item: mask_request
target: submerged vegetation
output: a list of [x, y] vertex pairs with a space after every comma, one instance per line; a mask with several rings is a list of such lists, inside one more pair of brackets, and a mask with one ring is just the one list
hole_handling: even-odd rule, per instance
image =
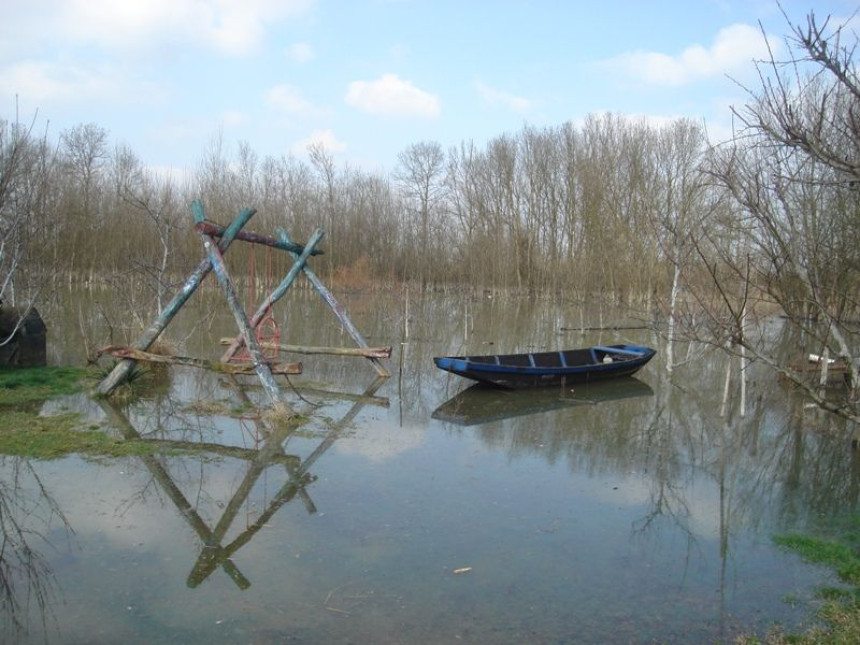
[[[76, 413], [60, 411], [56, 414], [40, 415], [41, 404], [47, 400], [91, 390], [102, 373], [91, 368], [53, 367], [33, 368], [0, 370], [0, 454], [45, 459], [51, 459], [73, 454], [80, 454], [96, 457], [118, 457], [151, 454], [163, 450], [157, 443], [139, 440], [134, 437], [118, 438], [110, 437], [100, 425], [90, 425]], [[198, 401], [186, 407], [191, 413], [230, 416], [260, 415], [252, 405], [232, 406], [216, 401]], [[150, 372], [136, 370], [134, 387], [125, 386], [113, 397], [121, 402], [133, 394], [138, 395], [154, 384]], [[273, 424], [294, 426], [303, 422], [303, 417], [286, 419], [271, 411], [263, 417]]]
[[39, 404], [49, 399], [81, 392], [92, 387], [96, 375], [92, 369], [67, 367], [37, 367], [32, 368], [0, 370], [0, 454], [46, 459], [51, 459], [73, 454], [114, 457], [153, 453], [153, 447], [142, 442], [110, 438], [100, 427], [86, 427], [78, 414], [66, 413], [44, 416], [39, 413]]
[[112, 457], [133, 456], [155, 452], [157, 448], [151, 444], [140, 441], [110, 438], [100, 427], [82, 428], [80, 418], [77, 414], [69, 413], [48, 416], [16, 411], [0, 411], [0, 454], [43, 459], [52, 459], [74, 454], [79, 454], [96, 457]]
[[851, 645], [860, 642], [860, 516], [854, 516], [830, 528], [820, 535], [807, 535], [795, 534], [776, 536], [775, 542], [786, 549], [794, 552], [808, 562], [823, 565], [833, 570], [843, 586], [826, 586], [819, 589], [817, 595], [822, 604], [817, 614], [824, 624], [813, 628], [803, 634], [787, 634], [780, 631], [771, 632], [763, 641], [753, 637], [738, 638], [737, 645], [825, 645]]

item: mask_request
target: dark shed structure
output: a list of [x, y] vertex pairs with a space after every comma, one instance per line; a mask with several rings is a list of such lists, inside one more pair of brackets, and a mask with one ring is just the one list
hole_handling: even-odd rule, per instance
[[0, 367], [26, 367], [45, 366], [47, 361], [46, 356], [46, 326], [36, 308], [25, 309], [7, 306], [0, 301]]

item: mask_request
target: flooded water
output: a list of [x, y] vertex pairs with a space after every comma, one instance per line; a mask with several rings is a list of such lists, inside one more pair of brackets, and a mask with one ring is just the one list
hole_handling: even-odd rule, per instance
[[[400, 294], [341, 300], [370, 345], [393, 345], [389, 379], [380, 381], [366, 359], [303, 356], [304, 374], [280, 382], [291, 406], [307, 416], [307, 423], [291, 432], [252, 411], [262, 392], [253, 379], [235, 379], [182, 367], [158, 376], [154, 387], [129, 402], [105, 403], [78, 396], [45, 403], [44, 414], [73, 409], [116, 438], [143, 437], [162, 449], [154, 456], [118, 459], [67, 458], [47, 461], [0, 457], [0, 509], [6, 536], [2, 585], [5, 642], [98, 643], [727, 643], [739, 632], [763, 634], [776, 623], [792, 630], [810, 624], [816, 586], [834, 583], [829, 573], [773, 546], [772, 535], [812, 527], [857, 510], [860, 470], [847, 438], [833, 421], [792, 398], [766, 370], [752, 366], [746, 415], [718, 415], [726, 369], [725, 357], [693, 346], [687, 363], [667, 378], [664, 340], [647, 331], [575, 332], [561, 329], [614, 321], [612, 312], [542, 301], [437, 297], [419, 300]], [[503, 393], [469, 389], [469, 383], [435, 369], [432, 356], [563, 348], [629, 341], [658, 348], [658, 356], [632, 380], [546, 392]], [[278, 311], [284, 344], [351, 346], [351, 340], [316, 296], [297, 292]], [[51, 325], [53, 361], [74, 363], [82, 358], [81, 328], [93, 341], [122, 340], [118, 320], [97, 313], [99, 294], [77, 294], [68, 325]], [[219, 338], [236, 333], [228, 313], [194, 305], [168, 330], [178, 352], [212, 359], [220, 354]]]

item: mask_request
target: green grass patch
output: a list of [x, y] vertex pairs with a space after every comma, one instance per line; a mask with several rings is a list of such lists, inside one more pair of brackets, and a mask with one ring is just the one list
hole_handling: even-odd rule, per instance
[[38, 367], [34, 368], [0, 368], [0, 405], [4, 406], [19, 405], [81, 391], [89, 385], [92, 385], [95, 372], [87, 368], [63, 367]]
[[18, 411], [7, 411], [0, 413], [0, 454], [20, 456], [43, 459], [54, 459], [73, 454], [82, 454], [93, 456], [113, 457], [136, 456], [157, 451], [156, 447], [141, 441], [130, 441], [111, 438], [99, 429], [81, 429], [79, 415], [73, 413], [51, 416], [38, 416], [30, 413]]
[[782, 547], [797, 553], [806, 561], [826, 566], [834, 570], [842, 581], [852, 587], [848, 588], [823, 587], [817, 593], [823, 604], [817, 615], [826, 625], [811, 629], [803, 634], [787, 634], [780, 631], [771, 632], [763, 641], [753, 637], [742, 637], [735, 640], [736, 645], [764, 644], [769, 645], [855, 645], [860, 642], [860, 553], [858, 537], [860, 533], [860, 515], [841, 522], [831, 522], [827, 529], [827, 537], [794, 534], [774, 537], [775, 542]]
[[795, 552], [809, 562], [828, 566], [836, 571], [842, 581], [856, 586], [860, 584], [860, 560], [854, 547], [844, 543], [816, 537], [801, 535], [790, 535], [786, 536], [777, 536], [774, 541], [779, 545]]
[[97, 374], [93, 369], [66, 367], [39, 367], [41, 368], [0, 369], [0, 454], [22, 456], [31, 458], [52, 459], [72, 454], [84, 454], [90, 456], [114, 457], [133, 456], [157, 452], [157, 447], [138, 441], [129, 441], [110, 438], [98, 427], [83, 428], [80, 416], [73, 413], [45, 416], [37, 414], [42, 402], [49, 399], [82, 391], [94, 385]]

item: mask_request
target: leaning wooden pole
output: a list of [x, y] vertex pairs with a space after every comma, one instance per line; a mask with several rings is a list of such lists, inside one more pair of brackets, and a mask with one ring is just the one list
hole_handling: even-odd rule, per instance
[[[193, 294], [201, 282], [209, 273], [211, 269], [210, 259], [205, 258], [198, 265], [188, 278], [180, 290], [133, 346], [137, 350], [145, 351], [150, 347], [185, 303]], [[136, 363], [133, 359], [124, 359], [117, 364], [108, 376], [104, 378], [97, 388], [98, 394], [109, 395], [115, 391], [117, 387], [127, 380]], [[221, 237], [218, 247], [220, 253], [225, 253], [239, 232], [255, 213], [256, 209], [247, 209], [240, 212]], [[191, 205], [195, 220], [203, 212], [201, 203], [196, 200]]]
[[[368, 344], [355, 326], [351, 322], [343, 308], [309, 266], [303, 265], [303, 271], [314, 288], [328, 305], [355, 342], [362, 348], [369, 348]], [[385, 377], [390, 377], [390, 373], [377, 358], [369, 358], [374, 367], [379, 375]], [[278, 228], [277, 233], [282, 242], [286, 244], [293, 244], [286, 230]], [[295, 257], [298, 256], [293, 252], [289, 253]]]
[[[324, 236], [324, 231], [317, 228], [300, 255], [292, 254], [296, 259], [290, 270], [285, 277], [272, 293], [271, 292], [253, 315], [249, 322], [251, 329], [256, 329], [260, 322], [264, 318], [279, 299], [284, 296], [295, 280], [298, 275], [306, 266], [306, 262]], [[243, 346], [243, 337], [240, 333], [232, 342], [221, 358], [221, 362], [227, 363], [234, 357], [236, 352]]]
[[263, 356], [252, 327], [242, 306], [218, 246], [214, 239], [204, 233], [200, 233], [209, 260], [242, 336], [258, 376], [276, 411], [292, 415], [290, 408], [283, 400], [268, 364]]

